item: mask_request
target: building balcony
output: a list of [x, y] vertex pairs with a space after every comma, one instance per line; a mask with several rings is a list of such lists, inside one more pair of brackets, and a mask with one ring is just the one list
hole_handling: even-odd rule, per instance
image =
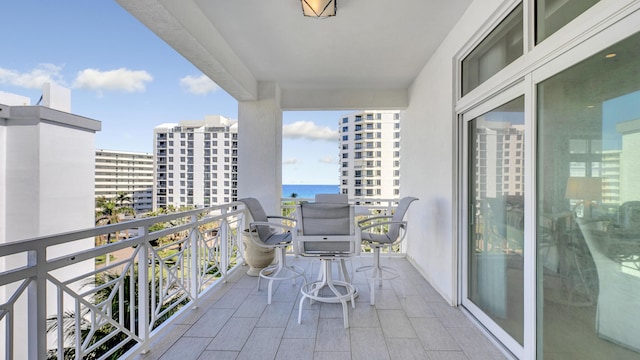
[[[63, 358], [73, 352], [79, 358], [95, 356], [133, 359], [250, 358], [268, 359], [285, 358], [404, 358], [409, 357], [504, 358], [500, 352], [460, 310], [449, 305], [405, 258], [402, 252], [390, 254], [383, 259], [400, 270], [399, 280], [384, 281], [376, 291], [376, 306], [369, 305], [368, 281], [355, 277], [353, 283], [360, 290], [355, 309], [349, 308], [350, 328], [344, 329], [340, 304], [303, 303], [302, 324], [296, 323], [302, 282], [276, 282], [272, 305], [266, 305], [266, 285], [257, 291], [257, 278], [246, 275], [239, 229], [248, 226], [242, 202], [132, 221], [0, 245], [0, 259], [9, 264], [0, 274], [0, 288], [9, 295], [2, 309], [15, 309], [30, 303], [29, 317], [34, 321], [6, 321], [2, 331], [3, 338], [14, 339], [6, 354], [26, 354], [29, 348], [41, 358], [51, 355]], [[319, 273], [320, 261], [314, 258], [291, 257], [287, 260], [304, 268], [309, 280]], [[64, 302], [54, 309], [62, 309], [69, 317], [79, 310], [87, 321], [66, 321], [46, 306], [63, 298]], [[47, 257], [47, 250], [78, 243], [84, 241], [84, 248], [73, 245], [60, 257]], [[368, 252], [349, 261], [351, 270], [372, 260]], [[371, 206], [370, 210], [386, 211], [393, 200], [378, 200], [381, 205]], [[78, 338], [69, 342], [62, 334], [78, 334]], [[129, 296], [138, 306], [128, 308]], [[28, 253], [31, 260], [20, 260], [20, 255]], [[57, 345], [47, 349], [46, 343]], [[7, 315], [0, 311], [0, 320]]]

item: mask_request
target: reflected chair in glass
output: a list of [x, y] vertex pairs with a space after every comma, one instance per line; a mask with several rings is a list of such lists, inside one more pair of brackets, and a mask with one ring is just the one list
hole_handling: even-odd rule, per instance
[[[626, 261], [620, 257], [609, 254], [609, 248], [611, 240], [607, 227], [606, 221], [579, 221], [578, 225], [590, 252], [597, 271], [598, 283], [595, 329], [598, 336], [635, 351], [640, 351], [640, 307], [640, 270], [635, 265], [634, 261]], [[633, 251], [633, 247], [628, 250]]]
[[[301, 323], [301, 319], [304, 300], [308, 298], [312, 301], [335, 303], [341, 302], [343, 310], [344, 327], [348, 329], [348, 308], [347, 301], [350, 301], [355, 309], [355, 300], [356, 288], [348, 281], [333, 280], [332, 264], [333, 260], [341, 260], [345, 258], [358, 255], [361, 249], [359, 229], [355, 226], [354, 215], [354, 206], [344, 203], [304, 203], [298, 205], [296, 209], [297, 222], [293, 237], [295, 255], [317, 257], [321, 262], [321, 270], [316, 281], [303, 285], [301, 290], [302, 296], [299, 306], [298, 323]], [[339, 288], [345, 288], [341, 292]]]
[[414, 197], [403, 197], [399, 202], [392, 215], [387, 215], [373, 216], [365, 219], [358, 222], [358, 226], [361, 232], [361, 240], [364, 245], [370, 246], [373, 252], [373, 264], [360, 267], [355, 270], [354, 276], [361, 276], [368, 280], [370, 291], [370, 304], [375, 306], [375, 291], [376, 283], [381, 286], [383, 280], [391, 280], [397, 278], [399, 274], [397, 269], [389, 266], [385, 266], [380, 263], [380, 253], [382, 248], [387, 247], [391, 250], [393, 246], [398, 244], [402, 241], [406, 235], [407, 223], [403, 219], [411, 203], [418, 199]]
[[[276, 263], [263, 268], [259, 273], [257, 288], [260, 291], [260, 279], [263, 278], [269, 281], [268, 288], [267, 303], [271, 305], [273, 286], [273, 282], [283, 280], [293, 280], [294, 285], [297, 277], [302, 277], [305, 284], [306, 280], [303, 268], [293, 265], [287, 265], [286, 260], [286, 249], [292, 245], [292, 236], [291, 231], [294, 229], [295, 219], [282, 216], [267, 215], [259, 201], [254, 198], [245, 198], [237, 200], [243, 203], [250, 214], [253, 221], [249, 223], [249, 232], [252, 242], [259, 247], [268, 248], [272, 248], [276, 250]], [[274, 219], [280, 221], [275, 223]]]

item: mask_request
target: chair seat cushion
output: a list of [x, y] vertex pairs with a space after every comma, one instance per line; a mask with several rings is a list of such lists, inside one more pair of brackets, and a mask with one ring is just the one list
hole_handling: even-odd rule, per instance
[[292, 239], [291, 233], [275, 233], [268, 237], [266, 241], [264, 242], [266, 245], [270, 245], [285, 244], [291, 243]]
[[362, 232], [361, 236], [362, 240], [362, 241], [369, 242], [387, 244], [389, 244], [393, 242], [389, 237], [387, 234], [378, 234], [367, 232]]

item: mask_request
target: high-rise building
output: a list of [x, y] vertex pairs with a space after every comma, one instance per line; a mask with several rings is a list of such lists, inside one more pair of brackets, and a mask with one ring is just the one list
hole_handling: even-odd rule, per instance
[[524, 126], [520, 124], [513, 124], [509, 122], [495, 121], [490, 121], [483, 119], [479, 119], [477, 128], [472, 135], [478, 145], [475, 150], [473, 160], [477, 166], [477, 179], [474, 185], [475, 199], [506, 197], [504, 196], [522, 197], [524, 193]]
[[400, 184], [399, 174], [400, 154], [400, 124], [398, 111], [365, 111], [345, 115], [341, 120], [339, 125], [340, 141], [340, 192], [351, 197], [393, 198], [398, 197]]
[[154, 128], [154, 147], [155, 161], [154, 170], [153, 209], [171, 206], [178, 208], [185, 206], [209, 206], [221, 203], [228, 203], [237, 199], [237, 122], [218, 115], [212, 115], [196, 121], [182, 121], [177, 124], [162, 124]]
[[119, 194], [123, 193], [130, 197], [131, 205], [136, 213], [146, 212], [152, 210], [153, 179], [154, 174], [153, 169], [153, 154], [148, 153], [105, 150], [96, 150], [95, 171], [95, 197], [103, 196], [109, 199], [114, 198]]

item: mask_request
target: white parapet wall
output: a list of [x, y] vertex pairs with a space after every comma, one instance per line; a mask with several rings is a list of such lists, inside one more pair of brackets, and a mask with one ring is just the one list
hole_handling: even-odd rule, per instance
[[[94, 223], [95, 204], [94, 199], [95, 146], [94, 142], [95, 134], [102, 127], [98, 121], [41, 106], [10, 106], [0, 105], [0, 244], [92, 227]], [[94, 247], [94, 239], [90, 238], [47, 249], [47, 258], [52, 259], [80, 249]], [[27, 313], [25, 300], [16, 303], [14, 322], [17, 330], [22, 325], [26, 336]], [[0, 257], [0, 271], [23, 266], [27, 260], [27, 254], [10, 258]], [[59, 278], [71, 278], [76, 273], [86, 273], [96, 266], [91, 262], [84, 262], [65, 269], [65, 274]], [[55, 314], [56, 303], [46, 305], [49, 314]], [[0, 304], [7, 301], [6, 294], [0, 291]], [[26, 358], [26, 354], [14, 353], [15, 358]], [[0, 342], [0, 353], [4, 354], [4, 344]]]

